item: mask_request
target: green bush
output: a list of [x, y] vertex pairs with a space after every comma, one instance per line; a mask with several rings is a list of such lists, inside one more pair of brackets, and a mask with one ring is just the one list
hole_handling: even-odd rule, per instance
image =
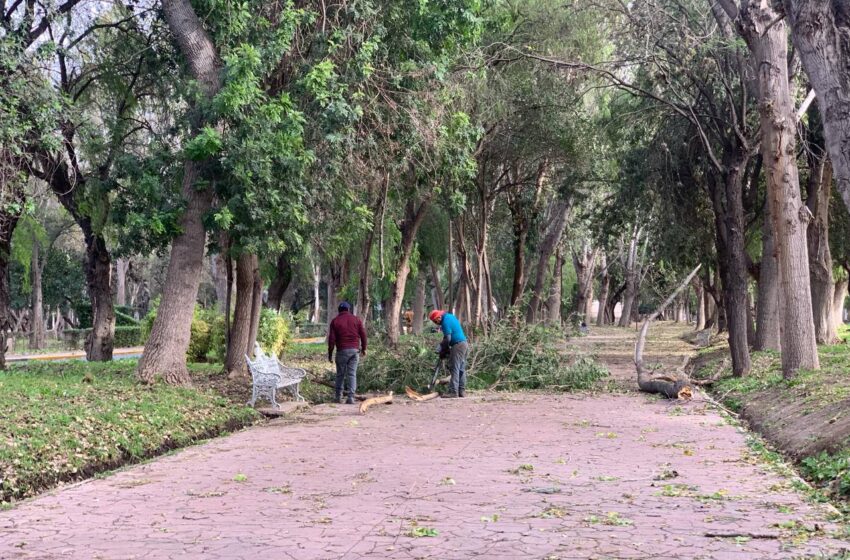
[[[223, 316], [221, 320], [220, 338], [215, 324], [219, 315], [213, 310], [206, 310], [199, 306], [196, 306], [193, 314], [189, 346], [187, 353], [187, 361], [193, 363], [207, 361], [211, 357], [223, 356], [224, 339], [223, 334]], [[141, 332], [142, 340], [146, 341], [149, 336], [161, 301], [157, 298], [151, 303], [151, 309], [141, 322]]]
[[291, 332], [289, 324], [285, 317], [274, 312], [273, 310], [263, 307], [260, 316], [257, 339], [262, 349], [268, 353], [280, 357], [282, 356], [284, 351], [291, 341]]
[[115, 330], [114, 345], [116, 348], [137, 346], [142, 344], [142, 330], [140, 326], [136, 325], [137, 326], [116, 326]]
[[116, 326], [139, 326], [140, 322], [131, 316], [122, 312], [116, 308], [115, 310], [116, 322]]
[[93, 316], [91, 303], [87, 302], [81, 302], [74, 305], [74, 310], [77, 317], [78, 325], [78, 329], [87, 329], [92, 327]]

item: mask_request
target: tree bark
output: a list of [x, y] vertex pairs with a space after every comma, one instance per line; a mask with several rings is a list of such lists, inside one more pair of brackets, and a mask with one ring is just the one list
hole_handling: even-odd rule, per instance
[[547, 303], [548, 312], [547, 315], [547, 323], [549, 326], [560, 327], [562, 323], [561, 310], [563, 273], [564, 261], [565, 261], [560, 244], [556, 250], [549, 296]]
[[445, 310], [445, 302], [443, 292], [440, 283], [439, 272], [435, 262], [431, 260], [430, 264], [433, 288], [435, 293], [435, 304], [438, 309]]
[[236, 298], [233, 323], [230, 332], [229, 343], [226, 350], [225, 367], [230, 378], [234, 378], [247, 375], [246, 369], [245, 354], [250, 351], [248, 347], [251, 336], [253, 311], [254, 271], [257, 256], [246, 253], [242, 253], [236, 260]]
[[754, 56], [758, 77], [760, 119], [762, 136], [761, 149], [766, 168], [768, 199], [773, 217], [783, 301], [782, 360], [783, 375], [788, 379], [800, 369], [819, 369], [819, 364], [812, 311], [806, 232], [811, 214], [801, 202], [796, 154], [796, 117], [789, 86], [787, 40], [787, 27], [767, 0], [750, 0], [741, 12], [740, 26]]
[[0, 370], [6, 370], [5, 356], [7, 349], [8, 334], [11, 330], [10, 293], [8, 280], [9, 276], [8, 272], [11, 254], [11, 242], [14, 230], [20, 217], [20, 210], [15, 209], [23, 208], [24, 194], [20, 189], [9, 188], [0, 190], [0, 235]]
[[225, 249], [223, 246], [220, 251], [211, 257], [211, 275], [213, 280], [216, 293], [217, 307], [220, 313], [224, 314], [226, 309], [227, 302], [228, 280], [227, 268], [228, 264], [228, 260], [224, 254]]
[[693, 279], [693, 283], [696, 300], [696, 312], [695, 331], [703, 331], [706, 327], [706, 306], [704, 288], [701, 278], [697, 276]]
[[[360, 273], [358, 295], [355, 312], [356, 312], [365, 325], [371, 318], [371, 295], [370, 291], [371, 283], [371, 257], [374, 245], [374, 237], [376, 228], [372, 227], [367, 233], [364, 242], [360, 267]], [[378, 195], [374, 205], [373, 216], [381, 216], [379, 227], [383, 229], [383, 216], [385, 211], [390, 177], [389, 172], [384, 172], [381, 191]]]
[[637, 256], [640, 240], [642, 233], [642, 229], [635, 224], [629, 244], [629, 248], [623, 264], [626, 287], [624, 295], [620, 318], [618, 326], [623, 327], [627, 327], [630, 323], [637, 294]]
[[[181, 232], [173, 241], [160, 308], [136, 373], [143, 382], [153, 382], [158, 375], [171, 384], [188, 384], [190, 379], [186, 363], [186, 353], [189, 344], [191, 324], [204, 258], [205, 234], [203, 218], [211, 206], [213, 193], [211, 188], [198, 189], [195, 181], [199, 178], [200, 166], [198, 162], [187, 160], [184, 164], [182, 195], [188, 205], [179, 222]], [[219, 57], [214, 44], [188, 0], [163, 0], [162, 5], [165, 18], [173, 36], [189, 66], [192, 77], [197, 81], [204, 96], [209, 100], [221, 89]]]
[[832, 305], [833, 315], [832, 319], [833, 323], [833, 328], [837, 331], [838, 328], [844, 324], [844, 309], [845, 299], [848, 293], [848, 279], [845, 278], [836, 282], [834, 287], [833, 306]]
[[782, 323], [779, 293], [780, 288], [776, 250], [774, 243], [773, 222], [769, 204], [766, 204], [762, 228], [762, 258], [759, 268], [759, 276], [757, 289], [756, 338], [754, 344], [754, 350], [772, 350], [777, 351], [781, 350], [780, 331]]
[[85, 274], [92, 307], [92, 330], [86, 338], [86, 360], [91, 361], [111, 361], [113, 352], [114, 338], [115, 318], [111, 285], [111, 259], [103, 236], [84, 229], [84, 236], [86, 240], [86, 263]]
[[282, 253], [277, 257], [275, 277], [269, 285], [268, 293], [267, 306], [271, 309], [279, 313], [283, 296], [290, 284], [293, 276], [293, 272], [290, 259], [288, 253]]
[[607, 256], [603, 253], [601, 257], [600, 268], [601, 266], [600, 287], [600, 291], [598, 301], [598, 307], [596, 321], [596, 326], [603, 326], [605, 323], [605, 310], [607, 306], [607, 302], [610, 288], [610, 276], [608, 272]]
[[835, 172], [837, 188], [848, 210], [850, 210], [850, 13], [845, 2], [834, 0], [784, 0], [785, 13], [791, 26], [791, 37], [806, 73], [816, 93], [823, 118], [823, 124], [828, 152]]
[[31, 271], [31, 316], [32, 316], [29, 349], [43, 349], [46, 344], [46, 336], [44, 320], [42, 279], [42, 265], [40, 255], [40, 244], [34, 232], [32, 238]]
[[[837, 332], [834, 325], [832, 309], [835, 283], [832, 272], [833, 266], [828, 237], [829, 204], [831, 185], [831, 174], [828, 163], [811, 168], [813, 175], [820, 175], [821, 179], [810, 177], [809, 182], [814, 192], [810, 191], [810, 197], [807, 205], [813, 213], [814, 219], [808, 230], [809, 271], [811, 286], [811, 300], [816, 340], [818, 344], [833, 344], [837, 339]], [[812, 187], [811, 183], [820, 183]]]
[[408, 202], [405, 212], [405, 218], [400, 225], [399, 229], [402, 236], [396, 271], [396, 281], [392, 287], [388, 304], [386, 324], [387, 328], [387, 337], [390, 344], [394, 346], [398, 344], [400, 333], [400, 315], [410, 268], [410, 258], [412, 254], [418, 230], [422, 223], [430, 206], [432, 193], [429, 193], [419, 204], [417, 209], [413, 200]]
[[260, 272], [259, 259], [257, 255], [252, 255], [252, 284], [251, 295], [252, 299], [251, 310], [251, 318], [249, 339], [244, 351], [249, 355], [253, 355], [255, 342], [257, 341], [259, 326], [260, 316], [263, 305], [262, 299], [263, 285], [263, 280]]
[[321, 322], [321, 309], [320, 294], [321, 272], [321, 265], [317, 258], [312, 264], [313, 270], [313, 311], [311, 321], [312, 323], [317, 324]]
[[115, 267], [116, 271], [115, 282], [116, 293], [115, 297], [116, 305], [125, 307], [126, 303], [127, 288], [126, 279], [129, 266], [129, 260], [125, 258], [117, 258], [115, 262]]
[[417, 279], [412, 312], [413, 314], [411, 327], [413, 334], [421, 335], [423, 330], [423, 320], [425, 307], [426, 277], [424, 270], [420, 270]]
[[549, 266], [549, 261], [556, 247], [560, 242], [567, 224], [567, 220], [570, 209], [570, 203], [566, 200], [557, 200], [552, 213], [553, 217], [543, 241], [538, 251], [539, 255], [536, 267], [535, 285], [531, 297], [527, 313], [527, 321], [532, 324], [539, 320], [539, 309], [541, 304], [544, 286]]
[[577, 278], [577, 293], [576, 312], [582, 316], [582, 320], [586, 322], [590, 321], [592, 301], [593, 301], [593, 282], [595, 278], [596, 270], [596, 262], [597, 250], [591, 248], [587, 242], [583, 242], [581, 249], [577, 252], [573, 251], [572, 256]]

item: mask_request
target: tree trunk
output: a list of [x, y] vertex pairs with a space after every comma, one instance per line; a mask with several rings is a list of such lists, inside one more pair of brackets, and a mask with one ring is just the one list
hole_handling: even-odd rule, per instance
[[693, 281], [694, 291], [696, 299], [696, 312], [695, 331], [703, 331], [706, 327], [706, 306], [703, 282], [699, 276], [696, 276]]
[[423, 330], [423, 320], [425, 307], [426, 275], [424, 271], [420, 269], [417, 279], [412, 312], [413, 314], [411, 327], [413, 334], [421, 335]]
[[[742, 173], [748, 157], [745, 149], [739, 147], [726, 154], [724, 160], [723, 189], [714, 183], [712, 190], [712, 201], [715, 211], [716, 242], [719, 261], [719, 272], [722, 279], [721, 301], [723, 308], [718, 307], [717, 312], [718, 333], [728, 328], [729, 334], [730, 353], [732, 358], [733, 376], [743, 376], [750, 372], [751, 364], [747, 335], [747, 301], [748, 281], [747, 260], [745, 240], [745, 225], [742, 192]], [[719, 288], [720, 282], [716, 278], [715, 289]]]
[[277, 257], [276, 266], [275, 277], [269, 285], [268, 292], [267, 306], [271, 309], [279, 313], [283, 296], [292, 281], [293, 273], [291, 262], [288, 253], [282, 253]]
[[757, 301], [756, 338], [754, 344], [754, 350], [772, 350], [777, 351], [781, 350], [780, 331], [782, 323], [779, 293], [780, 288], [776, 250], [774, 242], [773, 220], [768, 203], [765, 208], [762, 229], [762, 258], [759, 269]]
[[262, 299], [263, 285], [263, 280], [260, 271], [258, 255], [252, 255], [252, 286], [251, 295], [252, 299], [251, 316], [249, 339], [247, 344], [245, 350], [248, 355], [253, 355], [254, 351], [254, 346], [257, 340], [259, 327], [260, 316], [263, 305]]
[[741, 25], [754, 55], [758, 78], [761, 131], [762, 135], [761, 149], [766, 168], [768, 200], [773, 218], [783, 305], [782, 356], [783, 375], [787, 378], [793, 376], [798, 369], [819, 369], [819, 364], [812, 311], [806, 232], [811, 214], [801, 202], [796, 154], [796, 118], [789, 87], [787, 40], [786, 25], [766, 0], [751, 0], [741, 12]]
[[111, 275], [112, 269], [110, 255], [106, 247], [105, 240], [102, 235], [91, 234], [91, 230], [84, 230], [84, 235], [87, 247], [85, 274], [92, 307], [92, 330], [86, 338], [86, 360], [91, 361], [111, 361], [113, 352], [115, 321], [111, 281]]
[[538, 252], [539, 256], [537, 261], [535, 283], [527, 313], [527, 322], [533, 323], [538, 321], [544, 286], [549, 266], [549, 261], [556, 247], [559, 243], [567, 224], [567, 220], [570, 209], [570, 203], [565, 200], [558, 200], [553, 211], [553, 218]]
[[833, 305], [832, 307], [833, 315], [832, 319], [833, 323], [833, 329], [837, 330], [841, 326], [844, 324], [844, 309], [845, 299], [848, 293], [848, 279], [845, 278], [836, 282], [834, 288]]
[[593, 283], [596, 271], [596, 260], [597, 250], [592, 250], [587, 242], [584, 242], [579, 252], [573, 252], [572, 256], [577, 278], [577, 293], [576, 312], [581, 315], [583, 321], [590, 321], [591, 309], [593, 298]]
[[224, 253], [225, 248], [223, 246], [220, 251], [211, 257], [211, 274], [216, 292], [217, 306], [220, 313], [224, 314], [226, 309], [228, 284], [228, 276], [227, 271], [228, 261]]
[[598, 306], [596, 322], [597, 326], [603, 326], [605, 323], [605, 310], [607, 306], [608, 295], [610, 288], [610, 276], [608, 272], [608, 265], [606, 256], [604, 253], [601, 258], [600, 267], [601, 267], [600, 286], [600, 292], [598, 300]]
[[236, 261], [236, 298], [233, 323], [230, 331], [230, 335], [225, 358], [225, 366], [229, 377], [233, 378], [246, 375], [246, 368], [245, 355], [249, 350], [248, 346], [251, 336], [253, 311], [254, 269], [256, 262], [256, 256], [243, 252]]
[[[181, 232], [173, 241], [160, 308], [139, 364], [137, 374], [142, 381], [151, 382], [161, 375], [167, 383], [186, 384], [191, 381], [186, 366], [186, 353], [189, 344], [191, 323], [203, 265], [205, 242], [204, 217], [212, 203], [213, 188], [198, 188], [196, 182], [200, 173], [200, 163], [188, 159], [184, 164], [181, 194], [188, 204], [179, 222]], [[163, 0], [162, 5], [164, 15], [173, 36], [189, 66], [192, 77], [199, 83], [201, 92], [210, 100], [221, 88], [218, 53], [213, 43], [193, 9], [189, 0]], [[201, 122], [196, 122], [195, 130], [199, 129]]]
[[32, 238], [31, 271], [31, 311], [32, 319], [30, 331], [29, 349], [44, 349], [46, 343], [46, 337], [44, 319], [42, 277], [42, 268], [40, 254], [40, 245], [34, 232]]
[[115, 301], [117, 306], [126, 306], [126, 297], [127, 291], [126, 278], [129, 267], [129, 260], [125, 258], [117, 258], [115, 262], [116, 276], [115, 286], [116, 290]]
[[806, 73], [816, 93], [823, 118], [826, 144], [835, 173], [837, 187], [848, 210], [850, 210], [850, 133], [850, 13], [845, 2], [834, 0], [784, 0], [785, 12], [792, 29], [791, 36]]
[[311, 322], [317, 324], [321, 322], [321, 309], [320, 294], [321, 272], [321, 267], [319, 262], [317, 259], [313, 264], [313, 312]]
[[832, 188], [832, 167], [825, 153], [824, 141], [819, 124], [819, 112], [816, 104], [810, 111], [809, 128], [810, 136], [806, 153], [809, 165], [806, 206], [812, 214], [812, 221], [807, 231], [807, 238], [813, 319], [817, 344], [833, 344], [837, 339], [837, 332], [834, 325], [832, 309], [834, 293], [833, 263], [829, 243], [829, 205]]
[[624, 262], [624, 273], [626, 285], [620, 319], [618, 325], [621, 327], [627, 327], [630, 323], [634, 310], [635, 301], [637, 294], [637, 254], [642, 233], [642, 229], [635, 225], [633, 231], [629, 245], [629, 249]]
[[547, 324], [550, 326], [560, 327], [562, 322], [561, 312], [562, 290], [564, 259], [561, 246], [557, 247], [555, 255], [555, 260], [547, 305], [548, 310], [547, 317]]
[[11, 242], [14, 230], [20, 217], [20, 211], [16, 211], [17, 208], [23, 208], [24, 194], [21, 189], [8, 188], [0, 190], [0, 370], [6, 370], [6, 355], [8, 337], [11, 327], [10, 293], [8, 280], [9, 265], [11, 254]]
[[399, 228], [402, 235], [396, 270], [396, 280], [392, 288], [388, 303], [387, 316], [387, 335], [389, 343], [394, 346], [398, 344], [400, 333], [400, 315], [410, 268], [410, 258], [412, 254], [418, 230], [429, 208], [431, 200], [430, 193], [419, 205], [418, 210], [413, 200], [409, 201], [405, 213], [405, 218]]
[[439, 272], [435, 262], [431, 259], [430, 263], [431, 273], [434, 290], [437, 309], [446, 310], [443, 292], [440, 283]]

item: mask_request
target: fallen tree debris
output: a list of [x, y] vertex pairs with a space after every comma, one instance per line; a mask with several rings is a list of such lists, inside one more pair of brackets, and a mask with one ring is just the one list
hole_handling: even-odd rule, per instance
[[424, 395], [417, 392], [411, 388], [406, 386], [405, 388], [405, 392], [408, 398], [417, 402], [425, 402], [439, 397], [439, 393], [435, 392], [429, 393]]
[[781, 535], [774, 533], [762, 533], [740, 532], [706, 532], [703, 536], [711, 538], [739, 538], [762, 539], [779, 539]]
[[668, 398], [675, 398], [683, 400], [690, 400], [693, 396], [692, 384], [687, 374], [653, 375], [646, 372], [643, 367], [643, 353], [650, 324], [656, 319], [673, 300], [690, 282], [702, 265], [698, 265], [666, 300], [651, 314], [645, 320], [643, 324], [635, 346], [634, 361], [637, 372], [637, 381], [640, 390], [644, 392], [662, 394]]
[[364, 415], [368, 409], [372, 406], [376, 404], [388, 404], [392, 403], [393, 399], [393, 393], [391, 390], [387, 395], [378, 397], [373, 397], [362, 401], [359, 407], [359, 412]]

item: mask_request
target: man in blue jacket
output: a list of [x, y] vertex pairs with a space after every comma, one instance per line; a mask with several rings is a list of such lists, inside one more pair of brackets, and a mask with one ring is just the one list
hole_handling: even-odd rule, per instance
[[449, 369], [451, 373], [451, 380], [450, 391], [441, 396], [446, 398], [466, 397], [465, 391], [467, 378], [465, 367], [466, 359], [468, 352], [468, 344], [465, 334], [459, 321], [454, 315], [443, 310], [434, 310], [429, 315], [430, 320], [441, 327], [441, 331], [444, 335], [441, 347], [448, 349]]

